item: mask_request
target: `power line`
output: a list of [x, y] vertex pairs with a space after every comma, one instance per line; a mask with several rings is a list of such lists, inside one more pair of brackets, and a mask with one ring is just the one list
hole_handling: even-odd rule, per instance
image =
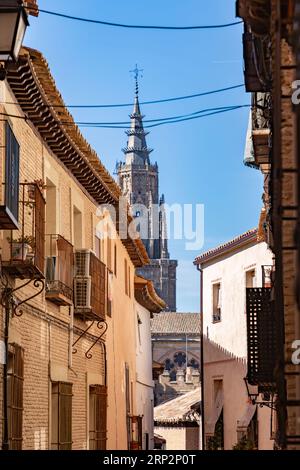
[[[143, 120], [143, 123], [151, 123], [160, 122], [189, 117], [203, 113], [207, 112], [227, 109], [236, 108], [236, 106], [243, 107], [248, 107], [251, 105], [237, 105], [217, 107], [203, 109], [192, 113], [181, 115], [171, 116], [163, 118], [149, 119]], [[75, 121], [75, 124], [80, 125], [78, 126], [85, 125], [125, 125], [130, 126], [131, 122], [130, 121], [106, 122], [98, 122], [92, 121], [94, 122], [82, 121]], [[62, 124], [68, 124], [68, 121], [62, 121]]]
[[89, 18], [85, 18], [57, 12], [36, 8], [36, 10], [42, 13], [63, 18], [73, 20], [89, 23], [98, 24], [108, 26], [125, 28], [132, 29], [143, 29], [166, 30], [191, 30], [212, 29], [216, 29], [225, 28], [237, 25], [242, 23], [242, 21], [238, 21], [229, 23], [214, 25], [207, 25], [185, 26], [169, 26], [147, 25], [132, 25], [112, 22], [100, 20], [96, 20]]
[[[199, 93], [189, 95], [185, 95], [176, 97], [161, 99], [145, 101], [140, 102], [140, 105], [159, 104], [159, 103], [170, 102], [189, 99], [210, 95], [232, 90], [239, 88], [244, 87], [244, 84], [238, 84], [240, 85], [235, 85], [227, 87]], [[133, 103], [129, 103], [104, 104], [83, 104], [75, 105], [77, 104], [65, 105], [48, 105], [49, 108], [75, 108], [82, 109], [87, 108], [85, 109], [107, 108], [128, 107], [132, 107]], [[17, 105], [20, 103], [12, 102], [2, 102], [2, 104]]]
[[[190, 117], [185, 117], [177, 119], [176, 117], [171, 120], [161, 122], [161, 120], [155, 123], [143, 127], [145, 128], [149, 128], [186, 121], [214, 115], [231, 111], [242, 108], [251, 107], [251, 105], [237, 105], [222, 108], [211, 108], [211, 110], [215, 109], [215, 111], [209, 112], [203, 114], [193, 115], [186, 115]], [[77, 125], [82, 128], [100, 128], [121, 129], [125, 129], [129, 128], [121, 125], [111, 124], [90, 123], [86, 123], [76, 124], [76, 122], [65, 122], [57, 121], [57, 124], [70, 125]], [[30, 121], [30, 118], [26, 116], [21, 116], [4, 113], [0, 113], [1, 116], [20, 119], [27, 121]]]
[[[145, 129], [150, 128], [161, 126], [163, 125], [177, 123], [197, 119], [204, 117], [209, 116], [215, 115], [243, 108], [249, 107], [252, 105], [239, 105], [225, 108], [203, 114], [177, 119], [160, 122], [156, 122], [156, 123], [144, 126]], [[97, 124], [98, 123], [92, 124], [87, 124], [81, 123], [83, 124], [76, 124], [81, 128], [95, 128], [118, 129], [129, 129], [121, 125]]]

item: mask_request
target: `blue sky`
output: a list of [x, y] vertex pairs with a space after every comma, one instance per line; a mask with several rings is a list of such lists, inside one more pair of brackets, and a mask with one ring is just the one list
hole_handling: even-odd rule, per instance
[[[242, 41], [242, 25], [216, 30], [181, 31], [129, 30], [76, 22], [49, 16], [41, 13], [38, 19], [30, 17], [31, 26], [26, 33], [25, 44], [43, 51], [66, 104], [132, 102], [135, 85], [129, 71], [137, 64], [144, 70], [140, 85], [140, 101], [195, 93], [243, 83]], [[249, 109], [242, 109], [221, 115], [153, 128], [148, 138], [148, 146], [155, 149], [151, 156], [160, 166], [160, 191], [164, 193], [168, 204], [205, 204], [205, 250], [221, 243], [257, 225], [261, 204], [262, 178], [259, 172], [243, 166], [243, 157]], [[235, 21], [235, 0], [212, 0], [208, 2], [201, 0], [143, 0], [84, 0], [39, 0], [40, 8], [104, 20], [135, 24], [187, 25], [192, 24], [219, 24]], [[198, 252], [186, 251], [184, 241], [172, 240], [170, 244], [171, 257], [179, 260], [177, 294], [178, 311], [199, 311], [199, 276], [192, 262]], [[250, 96], [241, 89], [191, 100], [145, 106], [141, 109], [149, 119], [193, 112], [203, 108], [250, 103]], [[120, 149], [127, 143], [123, 129], [82, 129], [83, 133], [98, 153], [104, 164], [112, 173], [116, 162], [124, 157]], [[126, 121], [130, 108], [71, 111], [77, 120], [102, 121]]]

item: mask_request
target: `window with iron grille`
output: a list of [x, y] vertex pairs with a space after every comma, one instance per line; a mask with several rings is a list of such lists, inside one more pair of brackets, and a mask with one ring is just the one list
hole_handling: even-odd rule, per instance
[[106, 450], [107, 430], [107, 387], [100, 385], [91, 385], [89, 388], [89, 450]]
[[8, 379], [7, 383], [8, 391], [8, 425], [9, 447], [10, 450], [22, 450], [22, 444], [23, 436], [22, 432], [23, 416], [23, 392], [24, 370], [24, 349], [15, 344], [10, 344], [8, 352]]
[[61, 382], [52, 382], [51, 419], [51, 450], [72, 450], [72, 384]]

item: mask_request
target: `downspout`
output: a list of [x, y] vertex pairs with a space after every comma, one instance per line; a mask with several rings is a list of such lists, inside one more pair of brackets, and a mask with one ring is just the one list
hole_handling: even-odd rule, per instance
[[204, 343], [203, 324], [203, 271], [201, 265], [197, 264], [197, 269], [200, 273], [200, 372], [201, 394], [201, 437], [202, 443], [201, 450], [205, 450], [205, 421], [204, 398], [204, 348], [203, 341]]

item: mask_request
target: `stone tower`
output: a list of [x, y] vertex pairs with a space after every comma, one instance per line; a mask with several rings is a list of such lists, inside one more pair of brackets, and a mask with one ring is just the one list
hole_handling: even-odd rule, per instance
[[157, 163], [151, 164], [150, 157], [151, 149], [147, 147], [146, 138], [148, 132], [144, 131], [143, 122], [144, 117], [141, 113], [139, 102], [137, 76], [136, 77], [136, 90], [133, 111], [130, 116], [131, 126], [126, 132], [128, 138], [127, 145], [123, 150], [125, 161], [118, 163], [117, 168], [118, 179], [124, 196], [126, 196], [131, 207], [133, 217], [139, 218], [139, 230], [151, 261], [149, 265], [139, 270], [139, 274], [153, 281], [157, 292], [166, 303], [168, 311], [176, 311], [176, 276], [177, 260], [171, 260], [168, 249], [166, 218], [164, 207], [165, 202], [164, 195], [159, 198], [159, 175]]

